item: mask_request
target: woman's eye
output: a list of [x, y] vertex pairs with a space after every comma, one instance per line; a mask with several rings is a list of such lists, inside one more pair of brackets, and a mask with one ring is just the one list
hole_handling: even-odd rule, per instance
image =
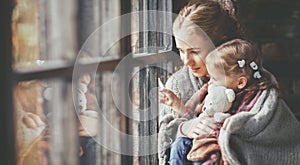
[[201, 52], [195, 51], [191, 51], [190, 53], [194, 55], [197, 55]]

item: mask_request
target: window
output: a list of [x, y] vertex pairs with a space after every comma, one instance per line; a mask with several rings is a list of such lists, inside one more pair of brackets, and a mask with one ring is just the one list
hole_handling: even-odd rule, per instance
[[173, 63], [179, 61], [172, 49], [172, 0], [134, 0], [130, 1], [88, 0], [80, 1], [36, 0], [32, 1], [20, 0], [15, 2], [5, 1], [1, 8], [1, 24], [4, 25], [1, 31], [1, 38], [5, 41], [0, 50], [5, 56], [1, 56], [1, 63], [4, 68], [3, 81], [1, 83], [3, 115], [1, 119], [4, 126], [3, 131], [7, 136], [1, 141], [6, 142], [7, 148], [3, 149], [3, 162], [10, 164], [134, 164], [158, 164], [157, 151], [158, 116], [157, 89], [157, 78], [161, 77], [164, 81], [173, 68]]

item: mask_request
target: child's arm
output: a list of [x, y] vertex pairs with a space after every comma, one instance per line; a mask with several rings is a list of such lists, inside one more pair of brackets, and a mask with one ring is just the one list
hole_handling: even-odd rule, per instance
[[163, 104], [167, 105], [171, 107], [180, 115], [181, 115], [185, 114], [186, 110], [186, 109], [182, 101], [170, 90], [165, 87], [163, 83], [159, 80], [158, 81], [160, 89], [159, 94], [159, 102]]
[[167, 105], [171, 107], [178, 113], [180, 114], [178, 115], [183, 115], [185, 113], [185, 109], [186, 109], [182, 101], [170, 90], [166, 88], [165, 88], [161, 90], [160, 89], [159, 98], [159, 102], [163, 104]]

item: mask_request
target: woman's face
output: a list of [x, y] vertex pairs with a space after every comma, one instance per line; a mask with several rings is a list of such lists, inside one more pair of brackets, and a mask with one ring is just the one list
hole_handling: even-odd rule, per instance
[[209, 52], [213, 49], [211, 42], [207, 40], [199, 34], [190, 31], [185, 29], [182, 29], [174, 33], [175, 37], [176, 46], [179, 50], [181, 59], [185, 65], [189, 67], [195, 76], [200, 77], [207, 76], [208, 74], [205, 64], [205, 58]]

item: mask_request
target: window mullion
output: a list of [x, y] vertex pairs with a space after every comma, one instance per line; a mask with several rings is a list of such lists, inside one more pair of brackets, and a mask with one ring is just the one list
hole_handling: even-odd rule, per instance
[[[14, 70], [13, 74], [17, 81], [23, 81], [36, 79], [55, 78], [59, 77], [62, 78], [71, 78], [73, 75], [74, 68], [74, 64], [72, 63], [63, 63], [61, 64], [49, 65], [30, 67], [18, 68]], [[84, 73], [93, 72], [95, 68], [96, 65], [97, 69], [97, 72], [109, 71], [113, 71], [118, 64], [120, 60], [115, 60], [99, 62], [98, 58], [91, 58], [93, 59], [82, 61], [76, 63], [76, 68], [81, 68], [77, 70], [76, 69], [76, 74], [80, 74], [79, 75]]]
[[1, 100], [0, 105], [1, 109], [0, 122], [1, 140], [2, 146], [0, 150], [0, 162], [7, 164], [16, 164], [15, 138], [14, 127], [15, 129], [14, 116], [14, 112], [12, 102], [13, 80], [11, 64], [12, 64], [12, 40], [11, 21], [12, 9], [13, 5], [11, 0], [2, 0], [0, 7], [0, 24], [1, 22], [0, 38], [1, 42], [0, 47], [0, 62], [2, 69], [1, 79], [0, 86], [0, 96]]

